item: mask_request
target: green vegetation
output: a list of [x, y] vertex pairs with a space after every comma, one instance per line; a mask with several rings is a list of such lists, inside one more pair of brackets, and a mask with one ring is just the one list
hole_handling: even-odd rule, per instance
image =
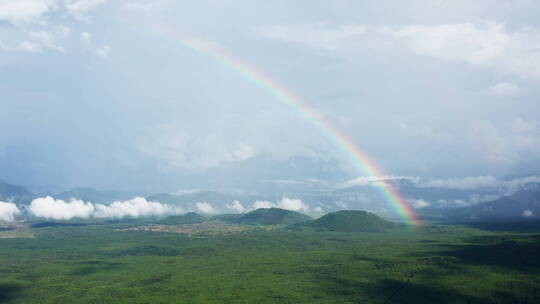
[[459, 226], [430, 226], [419, 228], [394, 228], [381, 232], [359, 232], [299, 231], [250, 229], [228, 234], [195, 235], [128, 229], [145, 226], [144, 222], [131, 221], [114, 224], [104, 222], [82, 225], [43, 225], [39, 228], [31, 228], [35, 238], [0, 239], [0, 303], [241, 303], [443, 303], [540, 303], [540, 232], [490, 231]]
[[201, 223], [206, 221], [209, 220], [205, 217], [193, 212], [188, 213], [183, 215], [171, 216], [170, 216], [160, 221], [161, 224], [172, 225], [194, 224]]
[[302, 222], [313, 220], [312, 218], [308, 216], [298, 212], [292, 211], [276, 208], [262, 208], [246, 213], [232, 221], [237, 224], [260, 225], [290, 225]]
[[241, 214], [219, 214], [221, 215], [216, 215], [211, 218], [211, 220], [214, 220], [221, 221], [229, 223], [233, 223], [243, 215]]
[[376, 215], [368, 212], [355, 210], [345, 210], [327, 214], [314, 221], [298, 224], [290, 228], [300, 230], [304, 228], [311, 228], [317, 231], [355, 232], [371, 232], [384, 231], [391, 228], [395, 228], [399, 226], [399, 224], [387, 221]]

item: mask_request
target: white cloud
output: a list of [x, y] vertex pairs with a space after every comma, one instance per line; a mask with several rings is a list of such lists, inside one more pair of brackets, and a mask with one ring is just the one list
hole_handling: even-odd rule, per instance
[[56, 31], [61, 37], [66, 38], [70, 37], [72, 33], [72, 29], [64, 25], [59, 25], [56, 29]]
[[7, 221], [13, 221], [17, 215], [18, 215], [22, 212], [19, 209], [15, 204], [7, 202], [1, 202], [0, 200], [0, 220]]
[[91, 44], [92, 34], [87, 32], [82, 32], [80, 35], [80, 41], [83, 45], [88, 46]]
[[314, 211], [317, 212], [322, 213], [323, 211], [322, 207], [318, 206], [314, 208]]
[[470, 205], [474, 205], [479, 203], [493, 201], [501, 197], [503, 195], [487, 194], [483, 195], [479, 194], [473, 194], [469, 196], [468, 203]]
[[525, 212], [524, 210], [522, 214], [524, 218], [525, 216], [526, 218], [535, 216], [536, 215], [532, 212], [534, 211], [529, 210], [525, 210]]
[[271, 208], [276, 207], [272, 202], [266, 201], [255, 201], [252, 206], [252, 209], [267, 208]]
[[12, 47], [2, 44], [0, 40], [0, 49], [10, 50], [15, 51], [21, 51], [35, 53], [39, 53], [46, 49], [51, 49], [60, 52], [66, 52], [65, 48], [59, 45], [56, 41], [56, 35], [60, 35], [63, 39], [67, 37], [64, 35], [70, 35], [65, 31], [69, 31], [69, 28], [65, 27], [60, 27], [53, 31], [45, 31], [41, 30], [35, 31], [31, 31], [27, 32], [28, 40], [24, 40], [15, 47]]
[[131, 0], [124, 4], [122, 7], [123, 10], [137, 12], [141, 12], [145, 13], [153, 11], [160, 11], [167, 8], [170, 5], [176, 2], [172, 0]]
[[471, 65], [492, 68], [510, 74], [518, 75], [525, 78], [533, 77], [540, 78], [540, 52], [538, 52], [540, 35], [540, 30], [530, 28], [513, 31], [507, 30], [504, 24], [493, 22], [486, 22], [479, 24], [468, 23], [454, 24], [447, 24], [432, 26], [414, 25], [393, 29], [386, 29], [385, 32], [405, 41], [413, 52], [419, 55], [432, 57], [446, 61], [463, 62]]
[[410, 201], [412, 205], [415, 209], [419, 209], [429, 207], [431, 204], [428, 202], [424, 200], [420, 199], [412, 199], [408, 200]]
[[[523, 28], [511, 31], [506, 28], [504, 24], [489, 21], [481, 23], [465, 23], [430, 25], [410, 25], [399, 27], [370, 27], [360, 24], [337, 25], [325, 23], [292, 25], [278, 25], [260, 29], [259, 33], [265, 36], [285, 41], [300, 43], [315, 48], [343, 52], [355, 57], [358, 49], [369, 47], [382, 51], [403, 49], [411, 51], [415, 54], [452, 62], [462, 62], [470, 65], [494, 69], [509, 74], [520, 76], [524, 78], [540, 78], [540, 43], [540, 30], [535, 28]], [[499, 90], [508, 92], [508, 88], [499, 88]]]
[[204, 213], [213, 214], [218, 213], [214, 207], [209, 203], [205, 202], [197, 202], [196, 205], [197, 209], [202, 212]]
[[408, 180], [415, 183], [419, 181], [419, 177], [403, 176], [361, 176], [359, 177], [345, 182], [344, 187], [359, 186], [376, 186], [382, 184], [389, 181], [398, 180]]
[[487, 90], [487, 94], [492, 96], [499, 97], [508, 97], [517, 95], [522, 92], [522, 89], [518, 86], [514, 84], [506, 82], [499, 82]]
[[460, 24], [447, 24], [432, 26], [413, 25], [387, 31], [397, 37], [405, 39], [413, 51], [420, 55], [430, 56], [449, 61], [463, 61], [475, 65], [481, 65], [486, 64], [503, 56], [506, 47], [511, 39], [505, 32], [504, 26], [494, 23], [487, 23], [480, 26], [470, 23], [464, 23]]
[[94, 206], [91, 202], [86, 203], [80, 200], [73, 200], [69, 202], [66, 202], [62, 200], [57, 200], [51, 197], [47, 196], [48, 197], [34, 199], [31, 203], [29, 210], [32, 214], [38, 217], [43, 217], [48, 219], [67, 220], [74, 218], [90, 218], [95, 210]]
[[32, 215], [49, 219], [60, 220], [67, 220], [75, 218], [113, 218], [132, 217], [155, 216], [159, 216], [167, 214], [177, 214], [186, 212], [182, 208], [166, 205], [156, 202], [148, 201], [144, 198], [140, 197], [136, 197], [130, 200], [124, 201], [116, 201], [109, 205], [97, 204], [90, 202], [84, 202], [80, 200], [71, 200], [69, 203], [62, 200], [57, 200], [51, 197], [35, 198], [28, 209]]
[[438, 200], [437, 202], [440, 208], [441, 207], [463, 207], [471, 205], [469, 202], [462, 200], [458, 199], [456, 200]]
[[348, 206], [345, 202], [341, 201], [337, 201], [336, 200], [335, 205], [343, 209], [347, 209], [348, 207]]
[[516, 178], [509, 180], [502, 180], [492, 176], [477, 176], [475, 177], [454, 178], [448, 179], [436, 179], [425, 182], [421, 182], [417, 185], [418, 187], [433, 188], [441, 188], [465, 190], [471, 190], [485, 188], [502, 188], [510, 192], [516, 191], [525, 185], [533, 183], [540, 183], [540, 176], [532, 176], [521, 178]]
[[518, 190], [525, 185], [535, 183], [540, 183], [540, 176], [527, 176], [529, 177], [517, 178], [510, 180], [504, 182], [505, 186], [509, 189], [509, 191], [513, 192]]
[[366, 31], [366, 26], [360, 25], [333, 25], [326, 23], [319, 23], [315, 24], [279, 25], [262, 28], [257, 31], [264, 36], [290, 42], [296, 42], [305, 44], [311, 47], [320, 48], [330, 50], [339, 50], [345, 48], [352, 42], [354, 42], [356, 37], [363, 35]]
[[525, 120], [521, 118], [516, 118], [512, 120], [511, 127], [512, 131], [516, 133], [523, 133], [535, 130], [538, 124], [538, 121], [534, 120]]
[[238, 213], [242, 213], [247, 210], [246, 209], [238, 200], [236, 200], [232, 202], [231, 203], [226, 205], [227, 208], [233, 210]]
[[154, 216], [159, 216], [167, 214], [172, 214], [183, 213], [183, 210], [170, 207], [157, 202], [148, 201], [144, 198], [140, 197], [136, 197], [127, 201], [117, 201], [107, 206], [108, 205], [96, 204], [93, 216], [99, 218], [112, 218], [131, 217]]
[[0, 0], [0, 21], [7, 21], [16, 25], [38, 21], [44, 15], [57, 8], [57, 0]]
[[297, 199], [284, 198], [278, 203], [277, 207], [280, 208], [288, 210], [305, 212], [309, 210], [309, 206], [306, 204], [301, 201], [303, 200]]
[[193, 189], [181, 189], [174, 192], [174, 194], [178, 195], [193, 194], [202, 192], [202, 190], [197, 188]]
[[436, 180], [431, 180], [427, 182], [421, 183], [417, 186], [428, 188], [444, 188], [453, 189], [468, 190], [482, 188], [489, 188], [498, 187], [501, 185], [501, 181], [496, 178], [492, 176], [479, 176], [475, 177], [453, 178], [444, 180], [440, 179]]
[[108, 57], [111, 52], [111, 50], [110, 46], [106, 45], [104, 45], [104, 46], [96, 50], [96, 54], [101, 57]]
[[108, 0], [65, 0], [64, 5], [67, 11], [76, 18], [84, 21], [88, 21], [87, 13], [98, 6], [106, 3]]
[[213, 132], [207, 132], [199, 135], [186, 133], [183, 129], [178, 126], [168, 125], [160, 125], [151, 130], [152, 135], [141, 137], [141, 141], [138, 146], [141, 153], [149, 157], [161, 160], [170, 168], [182, 168], [196, 170], [201, 170], [218, 167], [231, 163], [243, 161], [252, 158], [257, 155], [257, 151], [252, 145], [236, 140], [225, 140], [230, 134], [219, 131]]
[[65, 52], [65, 50], [63, 47], [56, 44], [55, 38], [53, 33], [45, 31], [32, 31], [34, 32], [29, 32], [29, 36], [30, 36], [32, 40], [38, 43], [42, 46], [61, 52]]
[[300, 199], [282, 198], [281, 201], [276, 204], [269, 201], [255, 201], [252, 206], [253, 209], [266, 208], [279, 208], [294, 211], [300, 211], [305, 212], [309, 211], [309, 206], [301, 201]]
[[42, 51], [42, 47], [38, 44], [27, 41], [22, 41], [17, 48], [19, 50], [34, 53], [38, 53]]

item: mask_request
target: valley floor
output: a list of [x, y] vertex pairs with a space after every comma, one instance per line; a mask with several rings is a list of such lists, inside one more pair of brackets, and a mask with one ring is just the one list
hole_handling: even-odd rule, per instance
[[540, 303], [540, 233], [495, 232], [456, 226], [434, 226], [375, 233], [330, 233], [251, 230], [228, 234], [196, 236], [164, 232], [121, 230], [130, 226], [100, 224], [84, 226], [48, 227], [31, 229], [35, 238], [20, 238], [0, 239], [0, 303], [321, 303]]

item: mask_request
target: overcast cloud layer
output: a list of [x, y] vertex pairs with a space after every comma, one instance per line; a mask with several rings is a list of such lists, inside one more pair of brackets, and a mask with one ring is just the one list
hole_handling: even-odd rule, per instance
[[[158, 191], [203, 187], [246, 187], [258, 181], [308, 179], [346, 181], [360, 176], [348, 159], [313, 126], [273, 96], [209, 56], [183, 45], [179, 40], [186, 39], [225, 50], [260, 69], [319, 110], [326, 118], [344, 131], [391, 176], [415, 176], [434, 185], [463, 188], [470, 185], [503, 183], [496, 177], [507, 175], [535, 175], [540, 161], [540, 113], [537, 106], [540, 95], [540, 3], [532, 0], [481, 1], [290, 1], [54, 0], [0, 0], [0, 178], [24, 185], [80, 186]], [[243, 212], [247, 207], [231, 202], [231, 210]], [[213, 214], [212, 206], [199, 205], [200, 211]], [[304, 210], [296, 201], [279, 203]]]

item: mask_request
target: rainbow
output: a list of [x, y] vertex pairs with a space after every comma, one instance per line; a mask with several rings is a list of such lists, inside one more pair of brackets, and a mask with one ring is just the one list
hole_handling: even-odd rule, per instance
[[[172, 39], [193, 50], [206, 54], [224, 66], [234, 71], [253, 84], [269, 93], [275, 98], [290, 108], [314, 126], [344, 154], [362, 175], [369, 177], [382, 177], [386, 175], [382, 169], [364, 152], [358, 147], [352, 139], [329, 121], [325, 119], [321, 113], [285, 87], [255, 67], [230, 54], [220, 47], [203, 40], [183, 37], [171, 31], [167, 28], [160, 26], [155, 28], [158, 36], [163, 36], [168, 40]], [[421, 224], [414, 210], [404, 197], [389, 183], [383, 181], [374, 183], [378, 192], [392, 207], [397, 214], [408, 224], [416, 226]]]

